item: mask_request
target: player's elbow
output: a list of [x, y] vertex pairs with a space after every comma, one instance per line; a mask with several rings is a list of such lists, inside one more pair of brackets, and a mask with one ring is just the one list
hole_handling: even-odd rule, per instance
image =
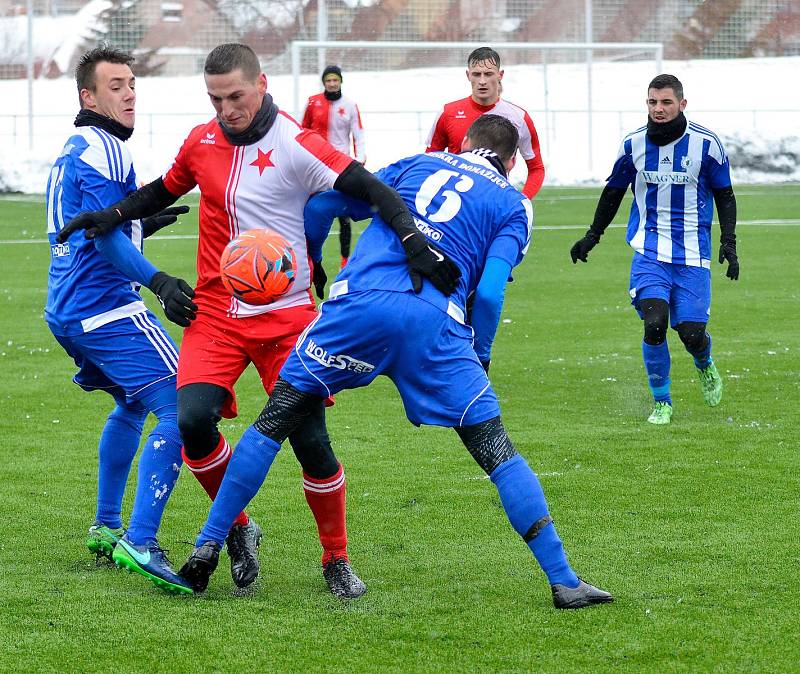
[[473, 309], [473, 315], [478, 316], [499, 316], [502, 309], [504, 297], [504, 288], [500, 287], [495, 287], [488, 284], [479, 284], [477, 290], [476, 288]]

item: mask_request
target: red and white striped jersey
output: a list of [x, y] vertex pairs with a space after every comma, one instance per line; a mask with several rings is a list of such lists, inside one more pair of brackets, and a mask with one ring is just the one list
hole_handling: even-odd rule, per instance
[[544, 177], [544, 166], [541, 158], [538, 135], [532, 120], [528, 113], [522, 108], [503, 99], [490, 106], [479, 105], [470, 97], [466, 98], [445, 104], [443, 111], [438, 115], [428, 136], [426, 152], [445, 150], [456, 154], [461, 151], [461, 144], [471, 124], [480, 116], [487, 113], [499, 115], [506, 118], [514, 124], [519, 134], [519, 150], [528, 168], [528, 177], [521, 192], [532, 199], [541, 187]]
[[[192, 130], [163, 179], [166, 189], [174, 195], [183, 195], [198, 185], [201, 192], [197, 265], [198, 276], [195, 301], [202, 312], [239, 317], [256, 315], [277, 309], [314, 303], [310, 291], [311, 275], [305, 237], [303, 213], [306, 202], [312, 194], [332, 188], [337, 177], [352, 162], [351, 158], [339, 152], [317, 135], [300, 127], [294, 119], [280, 111], [267, 134], [252, 145], [234, 146], [227, 141], [216, 119]], [[269, 305], [255, 306], [234, 299], [223, 287], [219, 270], [221, 253], [228, 242], [242, 232], [259, 228], [268, 228], [284, 236], [295, 250], [299, 268], [290, 292]]]
[[[354, 101], [343, 96], [339, 100], [333, 101], [326, 100], [324, 92], [319, 94], [309, 97], [302, 123], [303, 127], [317, 132], [335, 148], [346, 154], [352, 154], [356, 160], [363, 164], [366, 159], [363, 128], [358, 107]], [[349, 142], [352, 135], [352, 148]]]

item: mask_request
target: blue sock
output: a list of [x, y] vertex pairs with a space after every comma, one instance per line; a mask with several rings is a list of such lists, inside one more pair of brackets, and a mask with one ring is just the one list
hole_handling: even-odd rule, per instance
[[171, 383], [145, 395], [142, 403], [158, 417], [158, 422], [144, 443], [139, 460], [138, 478], [136, 495], [130, 522], [127, 532], [127, 539], [133, 544], [139, 546], [155, 542], [166, 504], [178, 478], [182, 461], [181, 454], [182, 442], [177, 423], [177, 408], [175, 386]]
[[139, 403], [126, 403], [124, 397], [117, 398], [117, 407], [111, 412], [105, 425], [99, 443], [98, 486], [96, 520], [112, 528], [122, 527], [121, 510], [123, 496], [133, 460], [138, 448], [147, 412]]
[[649, 385], [653, 396], [656, 402], [662, 401], [672, 403], [670, 395], [670, 357], [667, 340], [658, 345], [652, 345], [642, 342], [642, 352]]
[[702, 370], [709, 366], [713, 362], [711, 356], [711, 348], [712, 342], [710, 334], [706, 332], [705, 335], [707, 343], [699, 352], [694, 352], [687, 350], [694, 358], [694, 362], [697, 368]]
[[280, 449], [280, 445], [251, 426], [242, 435], [234, 450], [218, 492], [212, 504], [209, 516], [195, 543], [199, 546], [210, 540], [222, 546], [234, 521], [256, 494], [265, 480], [271, 465]]
[[[497, 489], [503, 506], [512, 526], [519, 535], [524, 537], [535, 523], [548, 515], [547, 504], [539, 480], [521, 455], [517, 454], [496, 468], [489, 476]], [[535, 535], [527, 544], [546, 575], [551, 585], [558, 583], [573, 588], [578, 586], [579, 582], [578, 578], [568, 563], [562, 543], [555, 530], [554, 524], [550, 522]]]

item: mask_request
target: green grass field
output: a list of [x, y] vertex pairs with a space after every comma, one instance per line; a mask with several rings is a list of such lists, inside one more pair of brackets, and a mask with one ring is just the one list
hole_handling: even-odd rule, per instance
[[[104, 394], [85, 394], [69, 381], [75, 369], [42, 322], [49, 254], [41, 198], [0, 199], [3, 339], [0, 350], [3, 378], [0, 547], [0, 671], [82, 672], [794, 672], [800, 670], [800, 589], [798, 410], [800, 399], [800, 265], [800, 186], [738, 187], [741, 280], [733, 284], [714, 263], [712, 319], [715, 358], [726, 382], [723, 403], [713, 410], [703, 404], [691, 360], [672, 332], [674, 415], [672, 425], [655, 429], [644, 421], [651, 407], [640, 355], [641, 325], [626, 295], [630, 254], [621, 228], [610, 229], [586, 265], [572, 266], [567, 251], [589, 223], [599, 189], [544, 189], [537, 201], [537, 226], [533, 246], [509, 287], [490, 372], [514, 443], [539, 474], [573, 566], [584, 577], [615, 593], [615, 604], [583, 611], [556, 612], [545, 577], [507, 522], [495, 491], [450, 430], [411, 427], [391, 383], [382, 378], [368, 389], [343, 393], [328, 418], [332, 441], [348, 475], [350, 549], [355, 568], [370, 588], [366, 596], [347, 605], [330, 596], [320, 574], [317, 533], [303, 497], [299, 469], [290, 450], [282, 451], [250, 511], [265, 529], [261, 580], [252, 595], [235, 597], [225, 554], [205, 596], [183, 599], [163, 594], [141, 578], [95, 564], [82, 544], [94, 512], [97, 438], [112, 404]], [[207, 497], [185, 470], [165, 515], [160, 540], [179, 566], [208, 510]], [[195, 240], [161, 236], [149, 241], [148, 255], [169, 272], [193, 280]], [[249, 371], [239, 384], [240, 418], [223, 424], [227, 436], [235, 441], [265, 402], [255, 375]], [[328, 245], [329, 270], [335, 268], [335, 245]], [[169, 233], [192, 234], [193, 224]]]

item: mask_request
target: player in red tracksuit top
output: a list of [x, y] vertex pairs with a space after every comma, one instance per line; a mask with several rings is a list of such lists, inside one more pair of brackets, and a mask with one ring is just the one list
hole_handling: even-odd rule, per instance
[[[335, 65], [329, 65], [323, 70], [322, 79], [325, 90], [321, 93], [309, 97], [302, 123], [303, 127], [317, 132], [339, 151], [352, 156], [363, 165], [366, 160], [363, 128], [358, 107], [354, 101], [343, 96], [341, 91], [342, 77], [341, 69]], [[345, 265], [349, 256], [352, 235], [350, 218], [344, 216], [339, 218], [340, 228], [341, 267]], [[352, 136], [352, 147], [350, 142]]]
[[453, 153], [460, 152], [462, 142], [471, 124], [479, 117], [488, 112], [502, 116], [510, 120], [519, 131], [519, 150], [528, 168], [528, 175], [521, 192], [532, 200], [542, 186], [545, 171], [540, 152], [538, 136], [532, 120], [523, 108], [500, 98], [500, 85], [504, 71], [500, 69], [500, 57], [496, 51], [487, 46], [472, 51], [467, 60], [468, 69], [466, 73], [472, 87], [472, 93], [470, 97], [446, 104], [434, 123], [427, 140], [427, 152], [446, 150]]
[[[242, 43], [217, 46], [205, 60], [205, 83], [217, 118], [192, 130], [166, 174], [104, 210], [78, 215], [61, 231], [68, 235], [82, 227], [89, 238], [111, 231], [122, 222], [158, 212], [198, 185], [201, 192], [195, 301], [197, 310], [183, 336], [178, 365], [178, 423], [184, 445], [183, 460], [211, 497], [215, 499], [229, 462], [238, 460], [217, 426], [221, 417], [236, 417], [235, 383], [251, 361], [256, 366], [265, 389], [271, 395], [279, 370], [299, 335], [317, 315], [310, 289], [312, 282], [321, 296], [325, 279], [321, 267], [309, 268], [303, 212], [310, 195], [333, 188], [372, 204], [401, 236], [411, 269], [448, 294], [454, 287], [450, 259], [430, 245], [422, 232], [405, 226], [410, 217], [401, 197], [356, 162], [331, 146], [316, 133], [301, 128], [292, 118], [278, 110], [267, 90], [267, 81], [254, 52]], [[345, 480], [343, 471], [331, 448], [325, 425], [324, 405], [305, 414], [300, 427], [288, 437], [303, 470], [305, 496], [316, 520], [323, 549], [323, 574], [333, 594], [346, 598], [357, 597], [367, 589], [349, 566], [345, 520]], [[222, 286], [219, 269], [221, 253], [228, 242], [242, 231], [269, 227], [284, 236], [295, 249], [299, 267], [291, 291], [270, 304], [256, 307], [231, 297]], [[241, 512], [232, 527], [242, 535], [226, 541], [235, 582], [241, 586], [252, 583], [259, 570], [256, 554], [262, 531]], [[206, 548], [208, 565], [217, 566], [220, 548]], [[193, 586], [200, 593], [206, 586]], [[242, 563], [235, 569], [234, 558]]]

